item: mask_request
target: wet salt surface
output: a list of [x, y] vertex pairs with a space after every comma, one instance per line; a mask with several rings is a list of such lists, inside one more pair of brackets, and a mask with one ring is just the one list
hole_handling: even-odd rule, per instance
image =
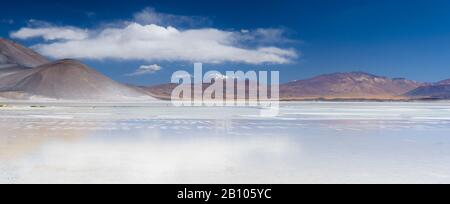
[[410, 103], [331, 103], [304, 102], [300, 103], [283, 103], [279, 117], [269, 118], [259, 117], [259, 108], [216, 108], [196, 107], [174, 108], [166, 104], [132, 105], [111, 107], [88, 104], [73, 106], [49, 104], [41, 108], [30, 108], [22, 105], [0, 109], [0, 183], [450, 183], [450, 102]]

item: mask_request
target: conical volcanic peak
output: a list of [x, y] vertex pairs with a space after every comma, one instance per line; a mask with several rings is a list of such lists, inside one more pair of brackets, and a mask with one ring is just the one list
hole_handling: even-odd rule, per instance
[[9, 91], [24, 92], [29, 94], [58, 99], [77, 100], [120, 100], [138, 98], [150, 98], [145, 94], [137, 90], [116, 82], [100, 73], [76, 60], [62, 60], [43, 65], [27, 71], [22, 72], [12, 75], [12, 78], [17, 79], [17, 83]]

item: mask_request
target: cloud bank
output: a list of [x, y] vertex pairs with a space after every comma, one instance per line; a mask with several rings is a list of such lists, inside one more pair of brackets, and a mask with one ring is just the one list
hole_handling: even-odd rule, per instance
[[10, 37], [20, 39], [41, 38], [46, 41], [34, 46], [36, 50], [44, 55], [58, 59], [65, 58], [72, 58], [102, 60], [108, 59], [125, 60], [141, 60], [149, 62], [162, 61], [182, 61], [212, 63], [220, 63], [227, 62], [257, 64], [267, 63], [282, 64], [290, 63], [300, 55], [295, 49], [277, 47], [269, 44], [286, 41], [281, 31], [274, 29], [259, 29], [255, 31], [229, 31], [213, 28], [201, 28], [181, 29], [170, 26], [164, 26], [160, 24], [188, 24], [194, 18], [158, 13], [151, 9], [147, 9], [134, 15], [133, 21], [119, 27], [109, 26], [90, 30], [74, 27], [59, 27], [55, 26], [35, 27], [26, 27], [12, 33]]

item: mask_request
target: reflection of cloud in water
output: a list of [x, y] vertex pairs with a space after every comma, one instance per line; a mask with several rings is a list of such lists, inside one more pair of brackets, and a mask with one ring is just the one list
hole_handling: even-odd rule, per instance
[[[15, 159], [28, 154], [39, 151], [42, 146], [50, 142], [63, 140], [66, 141], [74, 142], [78, 141], [84, 137], [88, 134], [88, 130], [80, 130], [68, 129], [66, 130], [60, 129], [56, 131], [51, 128], [53, 127], [35, 127], [32, 125], [28, 125], [21, 128], [14, 129], [10, 129], [6, 127], [1, 127], [0, 132], [0, 160], [10, 160]], [[10, 123], [8, 126], [13, 126], [15, 125]]]
[[53, 142], [46, 145], [36, 157], [23, 159], [16, 161], [14, 166], [20, 166], [15, 171], [14, 182], [34, 182], [38, 183], [47, 182], [118, 183], [122, 182], [143, 183], [189, 183], [202, 181], [207, 182], [243, 182], [250, 178], [257, 179], [263, 182], [264, 178], [257, 176], [263, 173], [257, 171], [274, 171], [282, 166], [289, 154], [297, 151], [286, 139], [271, 140], [264, 138], [227, 139], [223, 137], [206, 138], [202, 137], [192, 137], [188, 140], [181, 138], [162, 139], [157, 135], [158, 131], [141, 133], [131, 133], [131, 138], [126, 139], [120, 138], [109, 140], [107, 135], [97, 136], [82, 142], [73, 143], [63, 142]]
[[284, 183], [450, 183], [450, 139], [448, 135], [450, 128], [450, 112], [448, 103], [304, 103], [283, 103], [280, 116], [273, 118], [259, 118], [257, 108], [173, 108], [166, 105], [162, 106], [74, 108], [10, 109], [0, 109], [0, 183], [72, 183]]

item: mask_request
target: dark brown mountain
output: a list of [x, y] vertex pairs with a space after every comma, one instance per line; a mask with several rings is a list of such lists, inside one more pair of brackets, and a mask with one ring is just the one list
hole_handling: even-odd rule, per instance
[[360, 72], [352, 72], [350, 73], [338, 73], [318, 76], [311, 79], [296, 81], [285, 84], [280, 86], [280, 94], [282, 99], [287, 100], [325, 99], [362, 99], [385, 100], [405, 99], [404, 94], [423, 85], [423, 83], [413, 81], [400, 78], [393, 79]]

